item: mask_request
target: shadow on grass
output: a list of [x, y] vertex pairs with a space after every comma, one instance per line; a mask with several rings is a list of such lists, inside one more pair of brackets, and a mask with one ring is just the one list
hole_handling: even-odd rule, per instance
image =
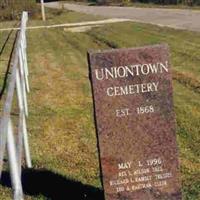
[[[6, 89], [8, 78], [10, 70], [11, 63], [12, 61], [12, 57], [14, 50], [15, 45], [17, 37], [17, 33], [16, 32], [14, 42], [12, 48], [8, 62], [7, 67], [5, 73], [5, 75], [3, 79], [3, 83], [1, 87], [0, 94], [0, 100], [1, 100], [4, 93]], [[10, 38], [13, 32], [13, 30], [11, 30], [8, 35], [1, 49], [0, 50], [0, 56], [1, 56], [5, 49], [7, 44], [8, 44]], [[13, 26], [16, 27], [16, 24]]]
[[[78, 200], [104, 200], [103, 191], [99, 189], [89, 185], [85, 185], [80, 182], [72, 180], [67, 179], [63, 176], [55, 173], [51, 171], [44, 169], [39, 170], [29, 169], [25, 169], [27, 170], [23, 170], [22, 175], [23, 189], [25, 194], [34, 196], [41, 195], [45, 196], [47, 199], [52, 200], [65, 200], [69, 199]], [[8, 172], [3, 172], [1, 182], [2, 185], [7, 187], [11, 187], [11, 185], [10, 176]]]

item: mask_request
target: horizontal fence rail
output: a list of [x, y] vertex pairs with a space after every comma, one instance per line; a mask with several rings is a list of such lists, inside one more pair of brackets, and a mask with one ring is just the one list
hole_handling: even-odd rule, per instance
[[[110, 19], [101, 20], [93, 21], [89, 21], [73, 23], [57, 24], [47, 25], [37, 26], [33, 26], [27, 27], [27, 30], [36, 29], [40, 29], [47, 28], [45, 29], [54, 28], [59, 28], [63, 27], [70, 28], [74, 27], [91, 26], [102, 25], [115, 23], [124, 22], [130, 22], [134, 20], [122, 18], [112, 18]], [[12, 27], [14, 28], [4, 28], [0, 29], [0, 31], [7, 31], [14, 30], [18, 30], [21, 28], [16, 28]]]
[[[9, 165], [11, 180], [13, 191], [13, 200], [23, 200], [23, 193], [21, 177], [22, 160], [23, 150], [25, 153], [25, 158], [27, 167], [31, 169], [32, 165], [30, 155], [26, 122], [26, 118], [28, 117], [28, 111], [27, 94], [30, 91], [29, 86], [28, 78], [29, 74], [28, 69], [26, 49], [27, 45], [26, 38], [26, 32], [28, 17], [28, 12], [23, 12], [22, 14], [20, 26], [15, 43], [14, 50], [11, 56], [11, 74], [9, 79], [7, 91], [2, 113], [0, 121], [0, 179], [2, 174], [4, 159], [6, 148], [7, 147]], [[19, 112], [17, 119], [17, 129], [14, 128], [11, 112], [14, 101], [15, 91], [17, 96], [17, 105]]]

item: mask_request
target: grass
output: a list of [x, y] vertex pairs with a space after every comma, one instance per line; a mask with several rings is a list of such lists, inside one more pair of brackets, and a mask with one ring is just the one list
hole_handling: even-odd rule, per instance
[[[27, 32], [28, 38], [28, 57], [29, 63], [31, 92], [29, 96], [29, 109], [30, 113], [28, 121], [28, 127], [32, 158], [35, 171], [45, 170], [63, 178], [67, 180], [79, 181], [83, 185], [88, 185], [92, 186], [94, 190], [101, 187], [99, 175], [99, 167], [94, 124], [91, 91], [88, 76], [88, 70], [86, 56], [87, 49], [102, 49], [128, 47], [134, 47], [159, 43], [168, 43], [171, 50], [171, 59], [173, 66], [173, 75], [174, 99], [177, 122], [177, 136], [180, 153], [181, 169], [184, 200], [196, 200], [200, 198], [200, 164], [199, 159], [200, 125], [199, 121], [200, 117], [200, 94], [199, 90], [200, 84], [200, 54], [199, 50], [200, 46], [200, 33], [183, 31], [143, 24], [131, 23], [120, 23], [98, 27], [84, 33], [74, 33], [66, 32], [63, 28], [51, 29], [30, 30]], [[49, 21], [45, 23], [63, 23], [97, 19], [96, 17], [68, 11], [55, 14], [59, 11], [50, 11]], [[39, 192], [32, 193], [27, 188], [26, 199], [31, 200], [40, 200], [49, 199], [48, 195], [44, 191], [39, 179], [38, 184], [30, 183], [39, 187]], [[11, 199], [11, 190], [6, 187], [0, 186], [1, 199], [6, 200]], [[31, 21], [30, 25], [39, 25], [44, 23], [37, 19]], [[45, 184], [53, 185], [52, 179]], [[66, 191], [69, 186], [71, 185], [66, 185]], [[6, 55], [8, 55], [8, 49]]]
[[33, 0], [25, 1], [21, 0], [9, 1], [4, 1], [2, 0], [0, 3], [0, 19], [1, 21], [6, 20], [10, 20], [19, 19], [23, 10], [30, 11], [31, 11], [31, 14], [34, 15], [36, 14], [37, 10], [36, 2]]

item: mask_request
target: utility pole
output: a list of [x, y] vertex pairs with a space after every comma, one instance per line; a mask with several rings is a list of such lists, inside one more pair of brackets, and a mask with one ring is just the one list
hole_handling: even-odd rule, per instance
[[41, 9], [42, 17], [43, 21], [46, 21], [45, 11], [44, 4], [44, 0], [40, 0], [41, 4]]

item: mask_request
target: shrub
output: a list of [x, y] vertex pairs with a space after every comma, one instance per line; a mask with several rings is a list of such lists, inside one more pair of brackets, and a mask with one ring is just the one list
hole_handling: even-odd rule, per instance
[[1, 21], [6, 20], [18, 20], [20, 18], [22, 11], [27, 11], [31, 14], [29, 15], [34, 15], [37, 11], [36, 2], [33, 0], [1, 0], [0, 3], [0, 19]]

